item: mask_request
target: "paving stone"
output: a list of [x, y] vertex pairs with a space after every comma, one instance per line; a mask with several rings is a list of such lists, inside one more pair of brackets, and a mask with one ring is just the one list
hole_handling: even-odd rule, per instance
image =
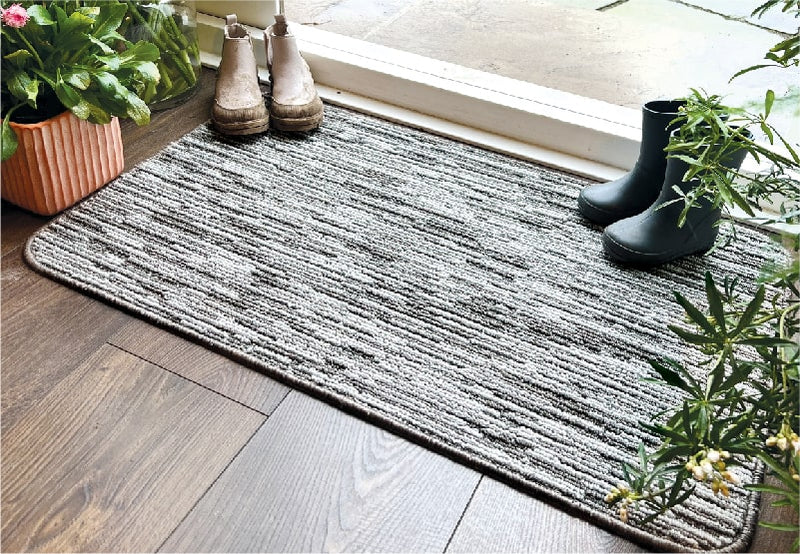
[[768, 10], [761, 18], [751, 16], [754, 9], [764, 2], [755, 0], [749, 2], [724, 0], [682, 0], [683, 2], [714, 12], [774, 30], [790, 34], [797, 33], [800, 20], [789, 13], [781, 12], [780, 7]]

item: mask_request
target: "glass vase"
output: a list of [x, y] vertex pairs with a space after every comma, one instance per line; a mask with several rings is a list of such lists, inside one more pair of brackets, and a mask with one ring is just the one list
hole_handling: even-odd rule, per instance
[[155, 44], [161, 52], [161, 59], [156, 61], [161, 77], [157, 85], [145, 91], [143, 99], [152, 110], [166, 109], [180, 104], [193, 95], [196, 90], [201, 70], [197, 30], [196, 12], [194, 2], [183, 0], [160, 0], [138, 1], [127, 1], [129, 7], [122, 33], [126, 39], [134, 43], [142, 40]]

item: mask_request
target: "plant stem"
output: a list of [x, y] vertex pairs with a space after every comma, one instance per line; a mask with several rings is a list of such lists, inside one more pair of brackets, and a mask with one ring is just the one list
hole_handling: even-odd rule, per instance
[[14, 28], [18, 36], [26, 45], [29, 49], [30, 52], [36, 60], [38, 64], [40, 69], [44, 70], [44, 64], [41, 58], [38, 53], [35, 49], [26, 38], [19, 30], [19, 29]]

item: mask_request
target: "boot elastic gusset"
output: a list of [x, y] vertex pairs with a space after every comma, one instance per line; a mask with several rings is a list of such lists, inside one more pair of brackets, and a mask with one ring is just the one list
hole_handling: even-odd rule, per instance
[[212, 108], [211, 119], [216, 129], [223, 134], [242, 135], [259, 133], [267, 131], [269, 127], [269, 115], [260, 89], [256, 62], [252, 47], [252, 41], [246, 29], [238, 23], [235, 13], [226, 17], [226, 21], [221, 60], [217, 71], [214, 101]]

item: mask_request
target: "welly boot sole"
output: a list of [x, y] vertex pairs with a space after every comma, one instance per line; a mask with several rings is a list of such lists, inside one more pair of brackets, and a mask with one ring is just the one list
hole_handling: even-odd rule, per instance
[[704, 255], [713, 247], [713, 243], [710, 245], [698, 245], [694, 247], [685, 249], [654, 253], [637, 251], [629, 248], [621, 244], [605, 234], [601, 237], [605, 253], [612, 260], [617, 263], [640, 267], [652, 267], [670, 262], [685, 257], [693, 255]]
[[323, 111], [309, 116], [298, 118], [282, 118], [271, 115], [271, 124], [272, 128], [282, 131], [293, 132], [302, 132], [314, 130], [320, 126], [323, 119]]
[[270, 127], [270, 117], [266, 117], [261, 119], [244, 122], [219, 122], [215, 120], [213, 122], [214, 126], [220, 133], [228, 135], [248, 135], [266, 132]]

